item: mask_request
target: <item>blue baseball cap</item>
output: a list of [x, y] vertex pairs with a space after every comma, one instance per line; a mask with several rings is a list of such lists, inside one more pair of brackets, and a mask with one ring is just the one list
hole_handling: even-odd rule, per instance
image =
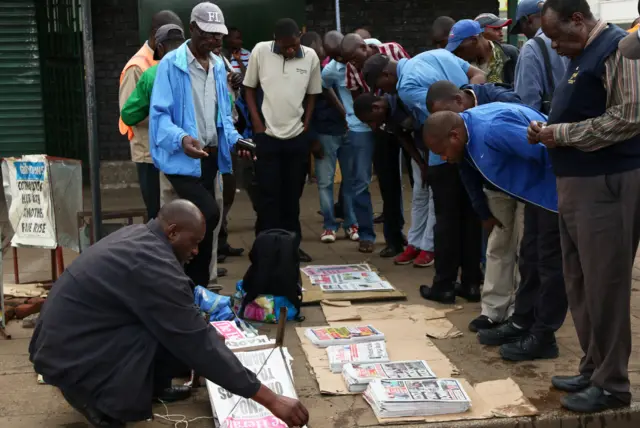
[[521, 19], [528, 16], [536, 14], [541, 12], [542, 7], [544, 3], [544, 0], [519, 0], [516, 11], [515, 24], [510, 31], [510, 34], [516, 35], [522, 33], [521, 24]]
[[484, 32], [484, 31], [479, 23], [473, 20], [467, 19], [458, 21], [454, 24], [449, 34], [448, 43], [445, 49], [451, 52], [455, 51], [464, 40], [470, 37], [476, 36]]

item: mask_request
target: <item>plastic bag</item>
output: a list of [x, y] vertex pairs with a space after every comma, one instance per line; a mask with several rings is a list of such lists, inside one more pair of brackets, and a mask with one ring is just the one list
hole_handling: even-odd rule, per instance
[[[296, 317], [297, 309], [286, 297], [269, 295], [261, 295], [246, 306], [244, 310], [244, 319], [249, 320], [267, 323], [276, 323], [279, 321], [280, 307], [287, 307], [287, 321], [295, 320], [299, 322], [301, 317]], [[233, 297], [233, 304], [234, 312], [239, 314], [243, 299], [245, 294], [242, 285], [243, 281], [239, 280], [236, 286], [236, 291]]]
[[231, 297], [219, 295], [201, 286], [196, 286], [194, 290], [194, 303], [200, 310], [208, 315], [210, 322], [217, 321], [228, 321], [234, 319], [235, 315], [231, 307]]

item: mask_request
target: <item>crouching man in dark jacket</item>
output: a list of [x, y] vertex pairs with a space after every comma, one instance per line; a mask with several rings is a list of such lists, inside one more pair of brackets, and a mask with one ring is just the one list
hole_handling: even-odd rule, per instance
[[108, 236], [86, 250], [66, 270], [55, 283], [39, 318], [29, 349], [31, 362], [47, 383], [59, 388], [67, 401], [96, 427], [124, 427], [126, 423], [152, 418], [152, 399], [168, 402], [186, 398], [191, 394], [188, 387], [171, 387], [171, 379], [192, 369], [231, 393], [257, 401], [290, 426], [304, 426], [308, 420], [308, 412], [297, 400], [277, 395], [259, 382], [255, 374], [245, 368], [199, 313], [193, 303], [192, 282], [184, 271], [183, 264], [188, 262], [198, 253], [198, 245], [205, 233], [205, 219], [197, 206], [185, 200], [176, 200], [161, 207], [157, 218], [144, 225], [132, 225]]

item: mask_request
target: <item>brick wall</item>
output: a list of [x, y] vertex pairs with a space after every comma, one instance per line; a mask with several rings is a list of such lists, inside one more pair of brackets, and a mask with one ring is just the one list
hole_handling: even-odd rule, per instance
[[[410, 54], [414, 55], [430, 48], [430, 27], [434, 19], [442, 15], [450, 16], [455, 20], [474, 17], [481, 13], [490, 12], [498, 14], [498, 0], [345, 0], [341, 0], [341, 20], [342, 30], [345, 34], [363, 26], [370, 27], [373, 36], [383, 42], [390, 41], [395, 41], [401, 44]], [[335, 28], [335, 2], [331, 0], [306, 0], [307, 19], [306, 24], [308, 29], [322, 33]]]
[[94, 53], [96, 73], [96, 86], [98, 133], [101, 160], [130, 160], [129, 144], [126, 138], [119, 133], [118, 128], [119, 111], [118, 98], [119, 77], [122, 69], [131, 56], [135, 54], [140, 47], [138, 32], [138, 9], [137, 0], [101, 0], [92, 2], [92, 13], [94, 37]]

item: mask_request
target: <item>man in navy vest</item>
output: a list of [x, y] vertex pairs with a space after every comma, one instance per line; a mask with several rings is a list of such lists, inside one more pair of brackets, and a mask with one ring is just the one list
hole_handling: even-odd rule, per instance
[[557, 181], [563, 265], [569, 302], [583, 354], [577, 376], [553, 377], [554, 387], [572, 393], [562, 399], [563, 406], [573, 411], [590, 412], [628, 406], [631, 399], [628, 369], [631, 347], [630, 302], [632, 267], [640, 235], [640, 62], [622, 57], [617, 44], [627, 34], [618, 27], [595, 19], [586, 0], [547, 0], [542, 10], [542, 27], [557, 52], [570, 59], [568, 70], [556, 90], [547, 123], [531, 123], [528, 132], [529, 141], [534, 144], [540, 142], [548, 147]]

